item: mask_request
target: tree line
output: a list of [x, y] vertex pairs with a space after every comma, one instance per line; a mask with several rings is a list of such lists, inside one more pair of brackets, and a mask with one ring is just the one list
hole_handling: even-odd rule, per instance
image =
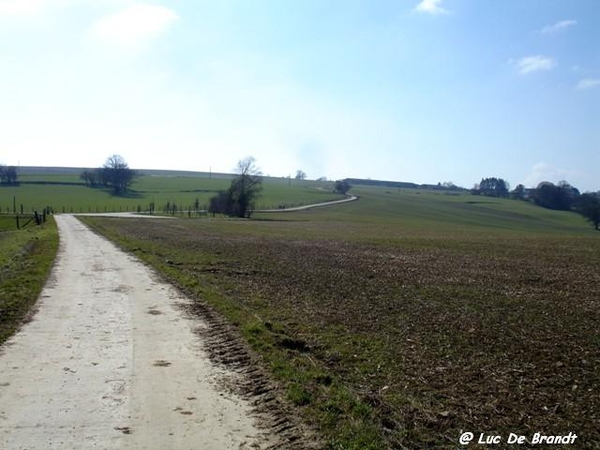
[[521, 183], [511, 191], [507, 182], [501, 178], [484, 178], [471, 190], [471, 194], [514, 199], [532, 202], [537, 205], [548, 209], [577, 212], [593, 224], [596, 230], [600, 230], [600, 192], [587, 192], [582, 194], [577, 188], [572, 186], [567, 181], [560, 181], [557, 185], [546, 181], [539, 183], [536, 188], [526, 188]]

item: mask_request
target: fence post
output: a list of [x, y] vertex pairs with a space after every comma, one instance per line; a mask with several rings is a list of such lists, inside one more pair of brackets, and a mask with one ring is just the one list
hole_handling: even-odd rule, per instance
[[16, 214], [16, 221], [17, 229], [20, 229], [19, 218], [18, 214], [17, 216]]

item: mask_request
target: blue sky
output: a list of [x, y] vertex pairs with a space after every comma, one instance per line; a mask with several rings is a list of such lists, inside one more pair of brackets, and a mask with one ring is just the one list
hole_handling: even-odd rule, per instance
[[503, 177], [514, 187], [519, 182], [531, 187], [542, 181], [566, 180], [582, 190], [600, 190], [600, 3], [596, 0], [428, 0], [366, 1], [343, 0], [145, 1], [123, 0], [0, 0], [0, 164], [99, 167], [110, 154], [122, 154], [132, 168], [156, 168], [230, 172], [244, 156], [254, 156], [265, 175], [288, 176], [302, 168], [310, 178], [357, 177], [431, 183], [450, 181], [468, 188], [485, 176]]

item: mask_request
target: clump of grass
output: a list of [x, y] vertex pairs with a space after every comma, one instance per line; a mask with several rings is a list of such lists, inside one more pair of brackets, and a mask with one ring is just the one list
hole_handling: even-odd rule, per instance
[[55, 257], [58, 246], [58, 234], [54, 220], [50, 218], [45, 224], [23, 230], [16, 230], [0, 232], [0, 344], [10, 337], [18, 328], [34, 305], [45, 282]]
[[287, 398], [294, 404], [298, 406], [302, 406], [310, 404], [312, 401], [312, 397], [310, 393], [298, 384], [294, 383], [289, 385], [287, 389]]

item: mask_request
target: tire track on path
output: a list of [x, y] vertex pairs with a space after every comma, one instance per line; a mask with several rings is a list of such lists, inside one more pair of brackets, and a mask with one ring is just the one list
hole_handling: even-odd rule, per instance
[[41, 295], [33, 320], [23, 326], [0, 350], [0, 449], [179, 449], [253, 449], [277, 446], [276, 439], [258, 427], [249, 400], [221, 390], [216, 386], [223, 378], [237, 376], [211, 363], [196, 333], [209, 325], [185, 312], [191, 302], [171, 286], [162, 282], [149, 268], [105, 239], [95, 234], [71, 215], [60, 215], [56, 217], [60, 235], [59, 253], [51, 276]]

